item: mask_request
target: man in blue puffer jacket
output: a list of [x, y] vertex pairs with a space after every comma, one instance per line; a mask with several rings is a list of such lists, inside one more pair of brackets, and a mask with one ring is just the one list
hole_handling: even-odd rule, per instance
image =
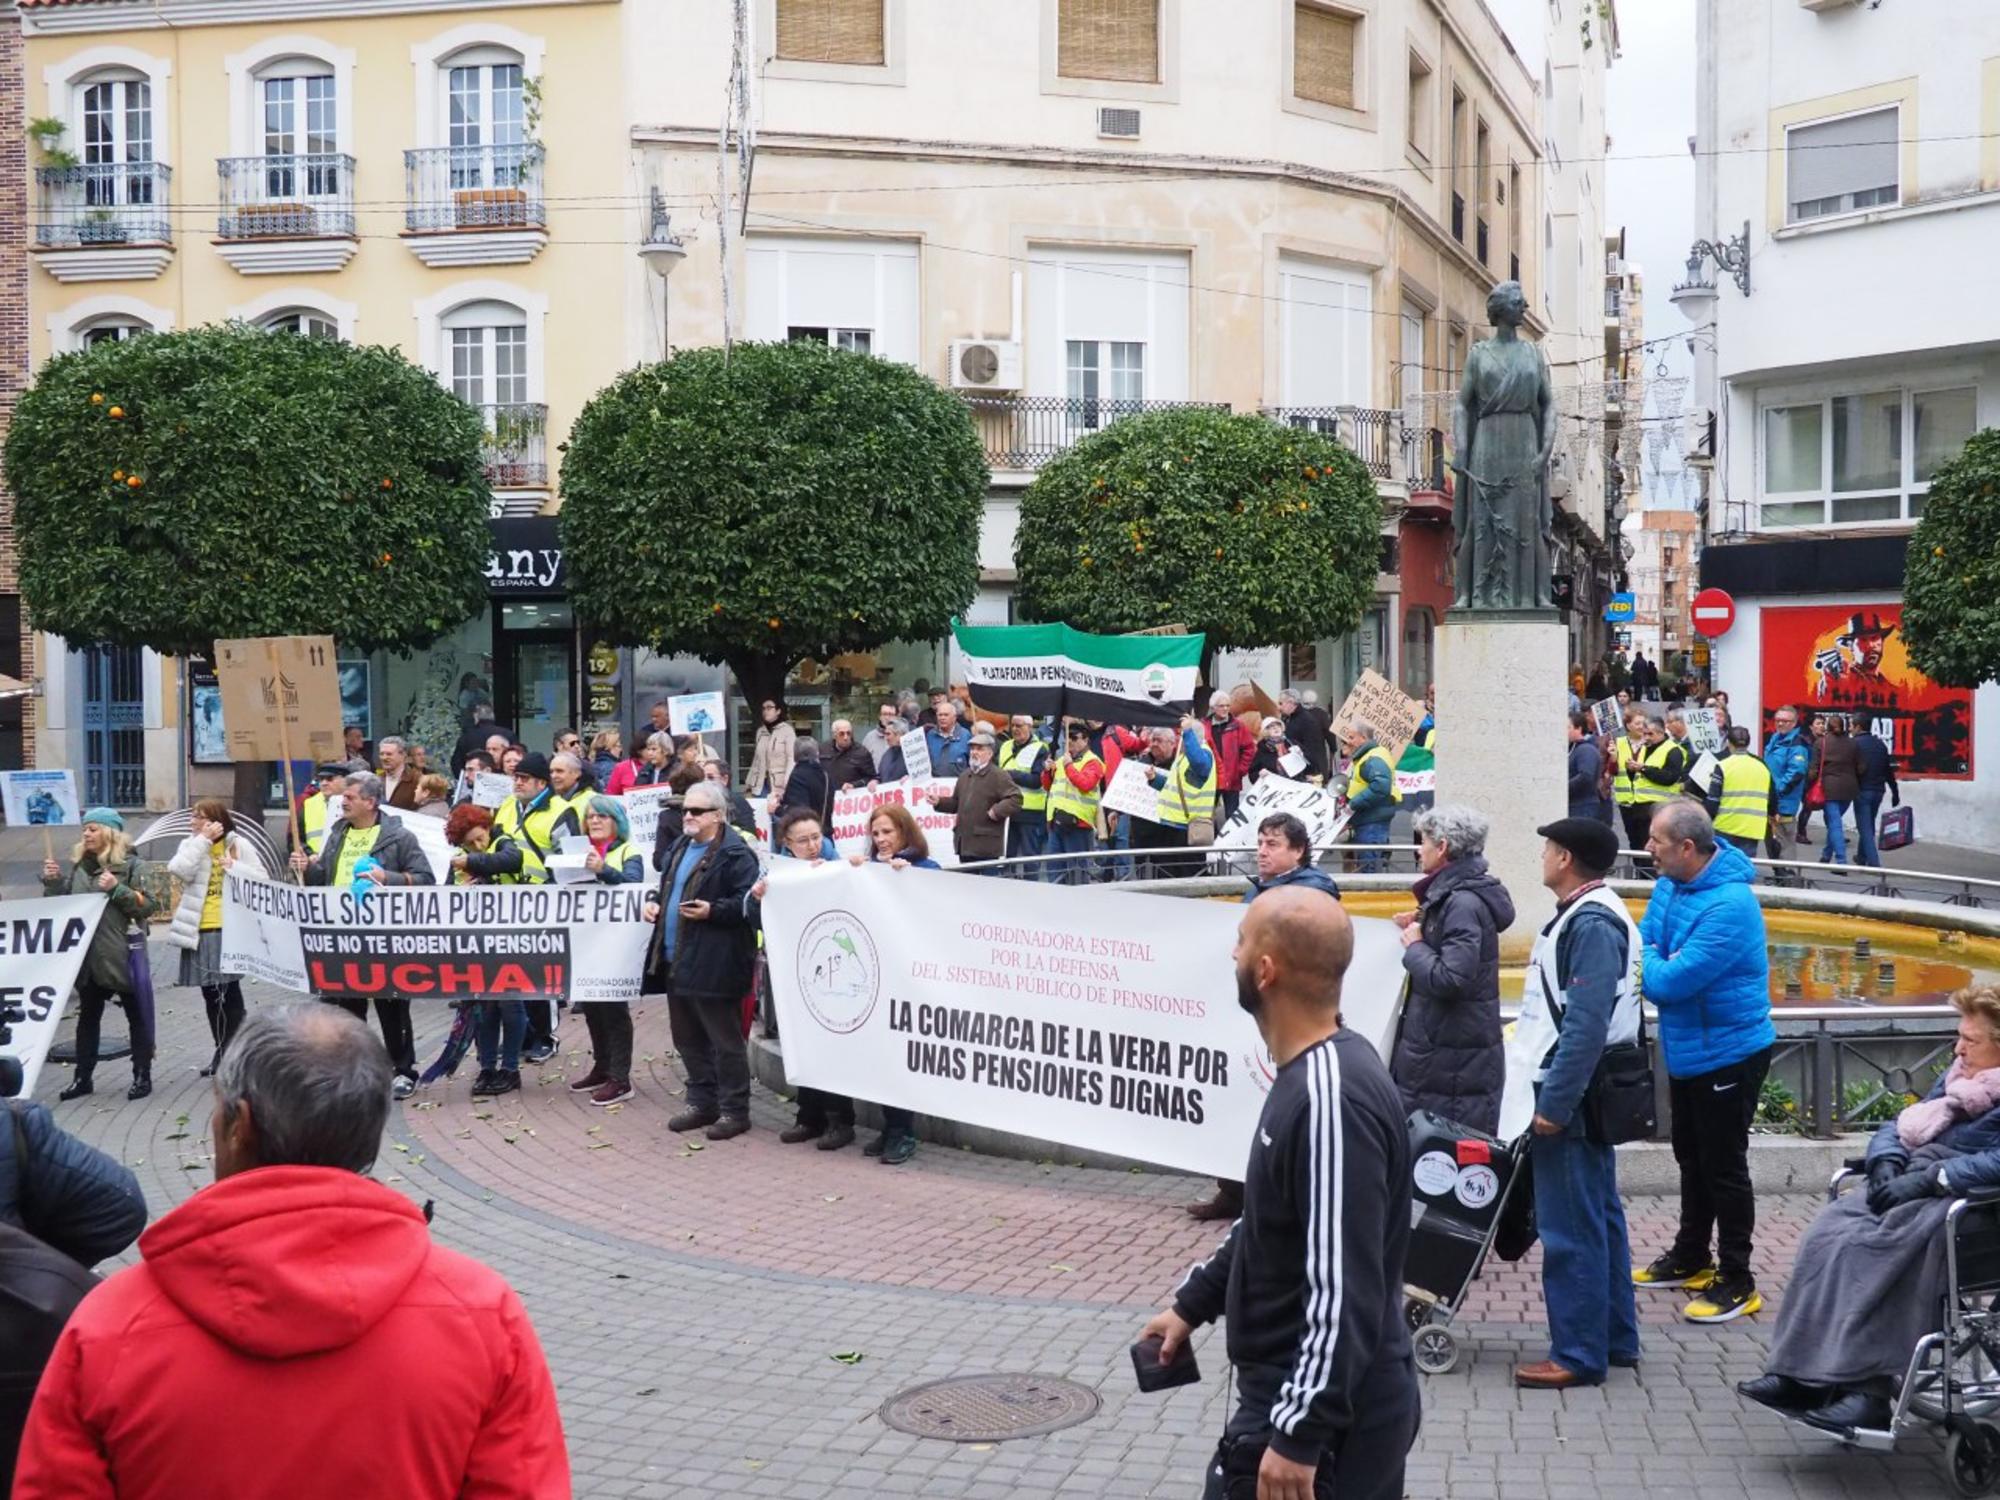
[[1767, 834], [1766, 851], [1770, 859], [1793, 859], [1797, 816], [1805, 794], [1811, 751], [1807, 735], [1799, 728], [1797, 711], [1788, 705], [1777, 709], [1774, 715], [1774, 730], [1766, 739], [1762, 758], [1771, 772], [1776, 802], [1776, 814], [1771, 820]]
[[[1750, 1267], [1756, 1203], [1747, 1160], [1748, 1138], [1776, 1036], [1770, 1013], [1768, 953], [1763, 915], [1752, 886], [1755, 868], [1739, 850], [1718, 841], [1707, 811], [1691, 800], [1675, 800], [1654, 813], [1648, 846], [1660, 873], [1641, 925], [1643, 994], [1658, 1010], [1660, 1036], [1670, 1080], [1673, 1149], [1681, 1180], [1680, 1224], [1672, 1248], [1633, 1276], [1639, 1286], [1688, 1288], [1703, 1293], [1682, 1310], [1691, 1322], [1726, 1322], [1762, 1307]], [[1718, 1258], [1710, 1258], [1712, 1231]]]

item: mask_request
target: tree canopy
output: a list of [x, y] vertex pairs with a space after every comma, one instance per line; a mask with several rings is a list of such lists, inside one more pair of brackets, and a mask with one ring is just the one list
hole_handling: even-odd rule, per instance
[[1253, 647], [1341, 635], [1353, 629], [1373, 596], [1380, 555], [1381, 506], [1372, 480], [1358, 458], [1329, 438], [1253, 416], [1188, 407], [1126, 417], [1083, 441], [1045, 467], [1023, 496], [1016, 548], [1021, 604], [1027, 617], [1102, 633], [1123, 633], [1165, 624], [1184, 624], [1220, 647]]
[[1928, 676], [1945, 685], [1969, 689], [2000, 677], [2000, 428], [1976, 433], [1957, 457], [1940, 467], [1933, 476], [1921, 519], [1911, 535], [1906, 555], [1903, 629], [1912, 662]]
[[662, 363], [630, 371], [594, 397], [574, 425], [563, 468], [560, 522], [576, 614], [606, 638], [728, 663], [748, 697], [780, 696], [786, 672], [798, 660], [943, 635], [977, 590], [979, 522], [989, 473], [964, 403], [902, 364], [800, 342], [684, 350]]
[[49, 361], [16, 408], [4, 453], [6, 480], [15, 495], [22, 595], [37, 626], [80, 644], [143, 645], [175, 654], [209, 652], [216, 638], [328, 633], [354, 649], [415, 648], [433, 641], [483, 607], [489, 492], [482, 470], [479, 417], [428, 374], [391, 350], [270, 332], [236, 324], [110, 341]]

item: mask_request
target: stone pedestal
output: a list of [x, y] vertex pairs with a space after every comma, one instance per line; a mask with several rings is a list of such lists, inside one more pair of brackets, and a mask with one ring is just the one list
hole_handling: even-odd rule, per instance
[[1485, 858], [1514, 901], [1518, 917], [1500, 939], [1503, 963], [1523, 963], [1540, 928], [1554, 915], [1554, 899], [1541, 883], [1541, 840], [1534, 829], [1567, 814], [1567, 631], [1553, 610], [1468, 614], [1455, 611], [1438, 630], [1436, 691], [1436, 801], [1473, 805], [1492, 822]]

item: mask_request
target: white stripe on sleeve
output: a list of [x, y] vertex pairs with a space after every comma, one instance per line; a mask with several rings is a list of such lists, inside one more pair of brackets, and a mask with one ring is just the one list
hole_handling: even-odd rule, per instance
[[1308, 1206], [1306, 1230], [1308, 1296], [1297, 1361], [1290, 1379], [1281, 1389], [1271, 1413], [1273, 1428], [1291, 1435], [1329, 1383], [1342, 1310], [1343, 1184], [1345, 1153], [1342, 1137], [1339, 1065], [1336, 1049], [1330, 1041], [1316, 1048], [1308, 1063]]

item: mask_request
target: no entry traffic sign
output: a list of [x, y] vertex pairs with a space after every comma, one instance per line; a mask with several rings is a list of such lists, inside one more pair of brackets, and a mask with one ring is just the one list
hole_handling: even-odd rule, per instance
[[1693, 627], [1696, 633], [1712, 639], [1724, 635], [1734, 624], [1736, 613], [1735, 604], [1730, 594], [1720, 588], [1705, 588], [1693, 598], [1691, 610]]

